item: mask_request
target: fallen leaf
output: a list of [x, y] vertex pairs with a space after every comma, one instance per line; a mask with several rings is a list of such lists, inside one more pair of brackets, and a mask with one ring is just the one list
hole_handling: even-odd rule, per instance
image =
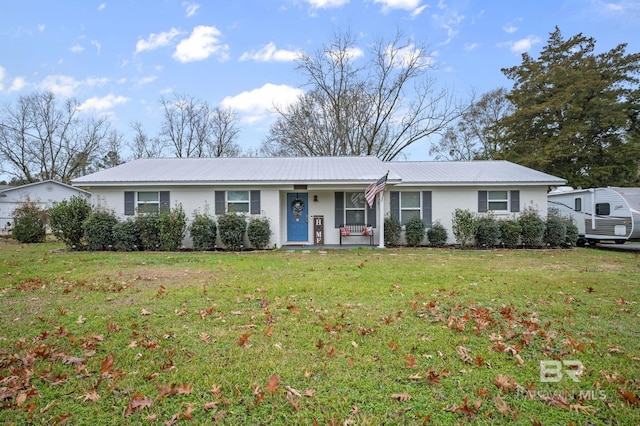
[[277, 390], [279, 387], [280, 378], [277, 374], [273, 374], [273, 375], [269, 377], [267, 384], [267, 390], [268, 390], [270, 394], [274, 394]]
[[143, 316], [147, 316], [151, 315], [151, 312], [145, 309], [142, 309], [141, 311], [141, 315]]
[[411, 399], [411, 395], [407, 393], [396, 393], [391, 395], [391, 398], [394, 399], [404, 402], [405, 401], [407, 401]]
[[109, 373], [113, 366], [114, 361], [114, 357], [112, 353], [109, 353], [101, 363], [101, 365], [100, 372], [104, 375], [109, 375]]
[[504, 400], [499, 396], [501, 395], [496, 395], [494, 398], [494, 402], [496, 407], [501, 414], [505, 414], [512, 413], [512, 409], [508, 407], [508, 406]]
[[85, 395], [83, 401], [90, 401], [95, 402], [100, 399], [100, 395], [94, 390]]
[[127, 417], [135, 412], [140, 410], [151, 406], [153, 402], [151, 399], [138, 392], [137, 391], [129, 401], [126, 409], [124, 413], [124, 417]]
[[456, 352], [457, 352], [460, 359], [464, 362], [469, 364], [473, 364], [473, 360], [471, 356], [470, 355], [470, 350], [465, 347], [461, 345], [457, 346], [456, 347]]

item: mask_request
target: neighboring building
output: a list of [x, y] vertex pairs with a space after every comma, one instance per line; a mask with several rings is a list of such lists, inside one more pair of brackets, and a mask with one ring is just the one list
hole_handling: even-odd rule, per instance
[[[373, 227], [375, 244], [383, 247], [383, 219], [390, 215], [396, 216], [404, 223], [413, 216], [421, 216], [429, 228], [437, 220], [447, 228], [452, 242], [451, 217], [456, 208], [482, 213], [490, 212], [496, 217], [515, 217], [526, 207], [535, 208], [543, 218], [547, 213], [546, 197], [550, 186], [564, 185], [566, 180], [505, 161], [444, 162], [384, 162], [374, 157], [329, 157], [251, 158], [182, 158], [138, 160], [72, 180], [72, 184], [91, 192], [93, 203], [114, 211], [121, 220], [143, 211], [156, 211], [180, 204], [188, 216], [197, 211], [215, 216], [232, 210], [252, 216], [269, 217], [273, 233], [271, 239], [273, 246], [318, 244], [320, 236], [324, 245], [339, 244], [341, 224], [369, 224]], [[364, 199], [365, 188], [389, 172], [385, 191], [377, 195], [371, 209]], [[349, 238], [348, 244], [369, 244], [369, 237]], [[184, 245], [191, 245], [188, 237]]]
[[91, 194], [81, 189], [52, 180], [48, 180], [15, 187], [5, 187], [0, 190], [0, 229], [7, 230], [13, 226], [13, 211], [23, 202], [29, 200], [37, 203], [44, 209], [51, 207], [53, 203], [67, 200], [76, 195], [89, 199]]

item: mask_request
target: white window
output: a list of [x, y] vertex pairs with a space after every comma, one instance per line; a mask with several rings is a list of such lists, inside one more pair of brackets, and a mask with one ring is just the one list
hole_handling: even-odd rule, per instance
[[158, 213], [160, 209], [159, 208], [160, 201], [159, 192], [137, 192], [137, 209], [138, 213]]
[[508, 199], [508, 191], [488, 191], [488, 199], [487, 197], [488, 205], [488, 211], [508, 211], [509, 202]]
[[421, 207], [421, 201], [420, 192], [400, 192], [400, 221], [402, 225], [406, 225], [413, 217], [420, 217]]
[[227, 211], [231, 212], [231, 211], [239, 213], [248, 213], [250, 205], [249, 203], [250, 199], [250, 191], [226, 191], [227, 201]]
[[366, 217], [366, 200], [363, 192], [345, 192], [345, 224], [367, 224]]

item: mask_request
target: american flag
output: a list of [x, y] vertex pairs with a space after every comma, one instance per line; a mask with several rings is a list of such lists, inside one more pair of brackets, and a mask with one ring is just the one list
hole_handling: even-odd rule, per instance
[[375, 199], [376, 194], [385, 190], [388, 173], [387, 174], [382, 177], [375, 182], [369, 185], [365, 191], [365, 198], [370, 208], [373, 207], [373, 203]]

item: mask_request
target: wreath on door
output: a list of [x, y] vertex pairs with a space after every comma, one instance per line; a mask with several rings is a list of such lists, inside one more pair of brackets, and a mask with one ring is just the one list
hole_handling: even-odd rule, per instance
[[291, 207], [295, 220], [298, 221], [300, 220], [303, 210], [304, 212], [305, 205], [303, 201], [297, 197], [291, 202]]

